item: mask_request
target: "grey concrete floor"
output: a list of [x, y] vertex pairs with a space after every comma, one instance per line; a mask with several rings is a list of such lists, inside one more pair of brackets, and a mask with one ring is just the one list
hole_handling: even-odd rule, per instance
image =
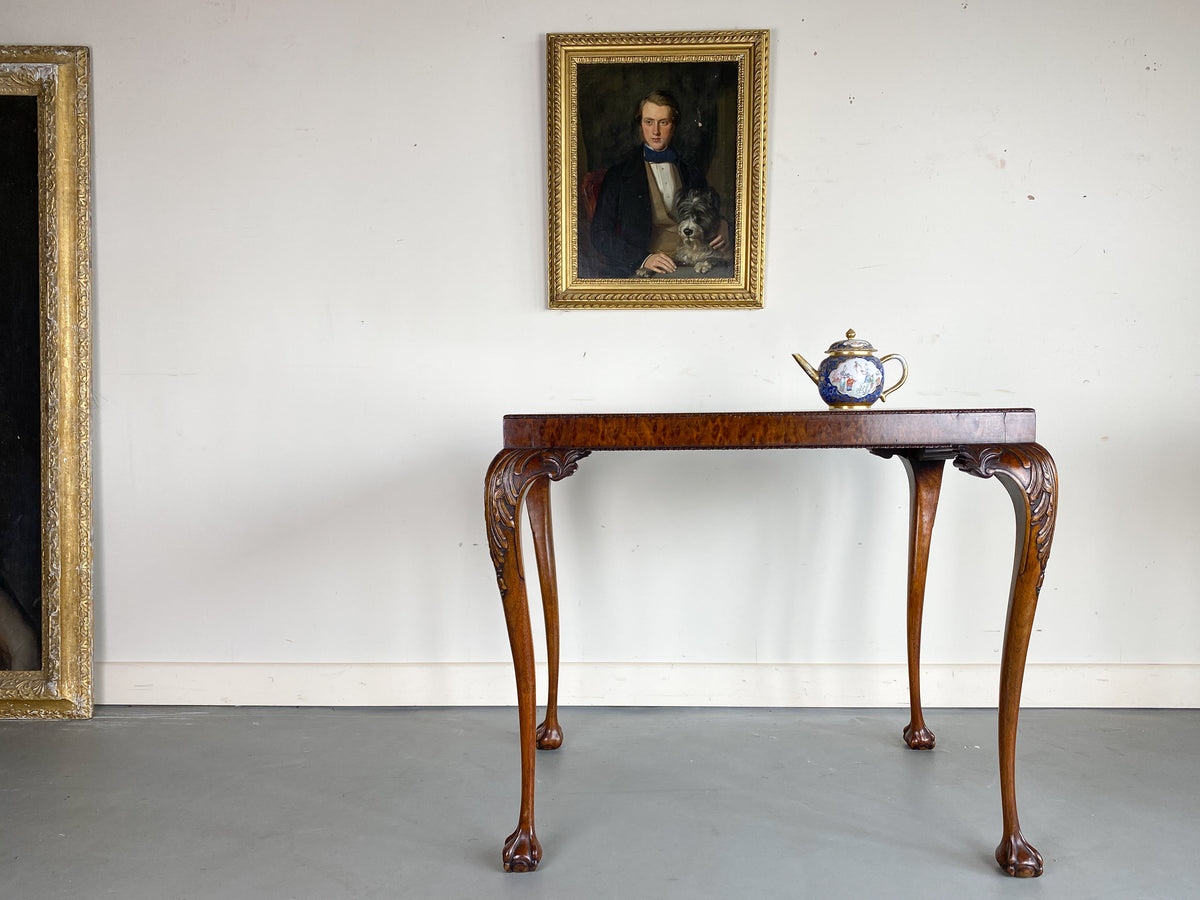
[[538, 756], [537, 829], [546, 854], [537, 873], [506, 876], [499, 865], [502, 840], [516, 824], [519, 765], [514, 709], [105, 708], [83, 722], [0, 721], [0, 896], [10, 900], [226, 898], [690, 898], [1045, 898], [1179, 898], [1200, 896], [1200, 711], [1025, 710], [1018, 749], [1018, 799], [1024, 833], [1044, 854], [1047, 874], [1036, 880], [1009, 879], [991, 860], [1001, 830], [994, 711], [932, 709], [926, 716], [939, 741], [934, 752], [908, 751], [899, 740], [905, 710], [565, 709], [565, 746]]

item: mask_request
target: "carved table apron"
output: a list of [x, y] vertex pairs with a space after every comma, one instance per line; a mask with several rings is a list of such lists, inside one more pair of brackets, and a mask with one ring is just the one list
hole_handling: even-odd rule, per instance
[[[1012, 497], [1016, 516], [1016, 553], [1003, 644], [999, 686], [998, 739], [1003, 836], [994, 856], [1007, 874], [1028, 877], [1042, 874], [1043, 858], [1022, 836], [1017, 816], [1015, 790], [1015, 750], [1021, 688], [1034, 615], [1053, 536], [1057, 502], [1057, 475], [1051, 455], [1035, 441], [1035, 412], [1030, 409], [772, 412], [760, 413], [521, 415], [504, 418], [504, 446], [488, 468], [485, 486], [485, 515], [490, 549], [505, 613], [517, 684], [521, 766], [521, 801], [517, 828], [503, 846], [503, 868], [514, 872], [535, 870], [543, 853], [534, 829], [535, 749], [557, 749], [564, 740], [557, 713], [559, 653], [558, 603], [550, 510], [550, 483], [575, 473], [579, 460], [598, 450], [856, 448], [884, 457], [900, 457], [909, 477], [911, 502], [907, 603], [907, 632], [910, 720], [902, 735], [911, 749], [932, 749], [935, 737], [925, 725], [920, 701], [919, 670], [921, 623], [929, 549], [945, 461], [953, 458], [956, 468], [983, 478], [997, 476]], [[521, 505], [528, 506], [543, 603], [548, 648], [549, 682], [545, 720], [537, 726], [533, 643], [520, 544]]]

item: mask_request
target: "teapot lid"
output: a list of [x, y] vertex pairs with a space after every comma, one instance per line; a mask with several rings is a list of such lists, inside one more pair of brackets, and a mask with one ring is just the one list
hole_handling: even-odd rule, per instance
[[830, 354], [852, 354], [863, 355], [877, 352], [870, 342], [856, 337], [855, 330], [851, 329], [846, 331], [846, 339], [832, 343], [825, 353]]

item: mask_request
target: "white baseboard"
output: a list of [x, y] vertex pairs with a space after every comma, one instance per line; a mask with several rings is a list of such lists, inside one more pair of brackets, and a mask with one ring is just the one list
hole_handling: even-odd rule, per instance
[[[515, 680], [509, 663], [327, 664], [97, 662], [94, 691], [98, 705], [417, 706], [515, 706]], [[559, 696], [562, 705], [796, 707], [907, 707], [907, 674], [903, 664], [782, 664], [563, 663]], [[1026, 671], [1022, 703], [1026, 707], [1161, 708], [1200, 708], [1200, 665], [1071, 665], [1030, 663]], [[922, 667], [922, 700], [928, 707], [993, 707], [997, 704], [998, 666], [937, 664]], [[539, 703], [544, 701], [546, 678], [544, 665], [538, 668]]]

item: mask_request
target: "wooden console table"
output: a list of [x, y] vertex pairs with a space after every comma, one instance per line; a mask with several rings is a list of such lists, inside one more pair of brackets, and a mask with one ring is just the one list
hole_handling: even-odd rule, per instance
[[[1003, 836], [994, 857], [1010, 876], [1039, 876], [1044, 868], [1040, 854], [1024, 839], [1018, 822], [1015, 792], [1015, 750], [1021, 688], [1030, 634], [1053, 535], [1057, 502], [1057, 475], [1051, 455], [1035, 441], [1035, 411], [1029, 409], [843, 411], [701, 414], [524, 415], [504, 418], [504, 445], [485, 475], [485, 513], [490, 551], [503, 603], [516, 674], [521, 758], [521, 801], [517, 828], [505, 842], [502, 859], [506, 871], [534, 871], [543, 853], [534, 829], [535, 749], [558, 749], [564, 740], [557, 713], [559, 618], [550, 508], [550, 483], [574, 474], [580, 460], [597, 450], [859, 448], [883, 457], [900, 457], [909, 475], [911, 502], [907, 604], [907, 633], [911, 720], [903, 730], [904, 741], [913, 749], [932, 749], [935, 737], [924, 724], [919, 687], [920, 633], [929, 548], [945, 461], [952, 458], [956, 467], [978, 477], [998, 476], [1011, 495], [1016, 513], [1016, 553], [1001, 660], [998, 721]], [[528, 507], [543, 602], [548, 649], [549, 689], [545, 720], [536, 726], [534, 655], [518, 528], [522, 504]]]

